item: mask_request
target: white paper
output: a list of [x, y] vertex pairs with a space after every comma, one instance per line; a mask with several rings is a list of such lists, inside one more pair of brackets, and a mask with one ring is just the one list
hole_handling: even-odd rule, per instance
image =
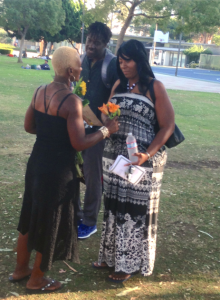
[[145, 169], [142, 167], [135, 165], [132, 166], [135, 167], [135, 171], [134, 172], [131, 176], [129, 180], [128, 180], [126, 172], [127, 173], [129, 169], [129, 166], [125, 166], [125, 164], [131, 163], [131, 161], [125, 157], [121, 155], [119, 155], [116, 159], [112, 166], [109, 169], [110, 172], [113, 173], [134, 184], [138, 184], [141, 180], [145, 174]]

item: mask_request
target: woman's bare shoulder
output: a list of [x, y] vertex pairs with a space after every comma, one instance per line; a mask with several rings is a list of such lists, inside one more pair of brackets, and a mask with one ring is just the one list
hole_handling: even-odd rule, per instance
[[67, 101], [65, 101], [67, 106], [68, 106], [71, 111], [71, 108], [81, 107], [82, 105], [82, 99], [78, 96], [74, 94], [72, 94], [68, 97]]
[[38, 87], [37, 87], [34, 92], [33, 95], [33, 97], [31, 98], [33, 98], [39, 94], [44, 88], [45, 90], [46, 85], [42, 85]]
[[154, 79], [154, 87], [157, 89], [161, 89], [165, 90], [165, 88], [164, 84], [160, 81], [156, 79]]
[[82, 99], [78, 97], [78, 96], [74, 94], [66, 93], [63, 98], [64, 99], [67, 95], [67, 97], [63, 103], [60, 109], [60, 111], [59, 115], [67, 119], [68, 117], [72, 117], [77, 115], [78, 113], [82, 111]]

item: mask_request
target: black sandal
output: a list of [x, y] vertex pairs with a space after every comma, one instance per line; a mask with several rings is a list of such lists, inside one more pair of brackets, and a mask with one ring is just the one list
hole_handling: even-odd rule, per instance
[[114, 279], [110, 277], [108, 277], [108, 280], [115, 283], [122, 283], [128, 280], [135, 275], [133, 274], [125, 274], [130, 276], [126, 277], [128, 278], [120, 279]]
[[128, 280], [139, 273], [139, 271], [135, 271], [137, 272], [134, 272], [130, 274], [126, 274], [122, 272], [114, 272], [115, 274], [119, 273], [117, 274], [122, 274], [122, 273], [126, 275], [130, 275], [126, 278], [122, 279], [114, 279], [108, 276], [108, 280], [115, 283], [122, 283]]

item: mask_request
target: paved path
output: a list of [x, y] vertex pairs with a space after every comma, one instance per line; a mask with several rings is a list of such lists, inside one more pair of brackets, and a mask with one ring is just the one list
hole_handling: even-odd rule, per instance
[[[205, 81], [219, 83], [220, 85], [220, 71], [207, 70], [203, 69], [193, 69], [183, 68], [179, 68], [178, 71], [178, 76], [188, 78], [201, 80]], [[155, 73], [158, 73], [168, 75], [175, 75], [175, 70], [177, 69], [173, 67], [169, 67], [153, 66], [152, 68]]]
[[185, 78], [172, 76], [161, 74], [159, 74], [155, 72], [155, 77], [159, 80], [165, 85], [166, 89], [179, 90], [197, 91], [204, 92], [220, 93], [220, 85], [219, 83], [215, 83], [207, 82], [199, 80]]

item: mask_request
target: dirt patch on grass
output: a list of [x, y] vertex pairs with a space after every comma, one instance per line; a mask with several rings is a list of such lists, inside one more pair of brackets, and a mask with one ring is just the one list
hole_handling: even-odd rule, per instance
[[191, 163], [187, 162], [169, 161], [166, 166], [167, 168], [184, 169], [200, 170], [204, 168], [215, 169], [216, 169], [220, 168], [220, 162], [218, 161], [197, 161], [196, 163], [192, 162]]
[[167, 226], [168, 230], [170, 229], [175, 230], [176, 233], [179, 237], [182, 234], [188, 233], [186, 234], [193, 234], [191, 235], [196, 234], [196, 235], [198, 234], [198, 230], [196, 226], [195, 225], [183, 222], [175, 221], [177, 222], [174, 222]]

